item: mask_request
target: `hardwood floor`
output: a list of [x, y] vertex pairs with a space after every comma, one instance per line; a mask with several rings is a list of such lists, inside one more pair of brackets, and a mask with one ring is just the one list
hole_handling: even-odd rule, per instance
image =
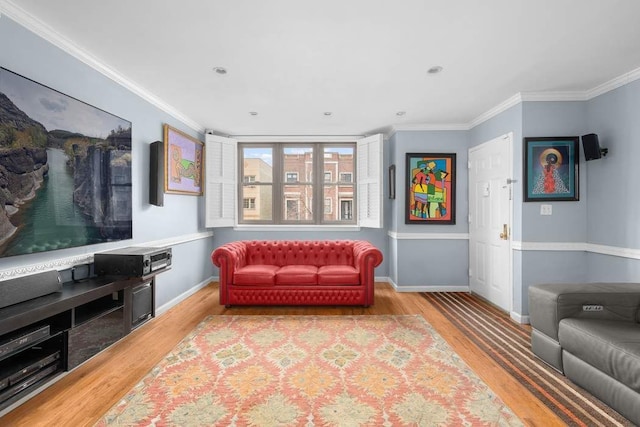
[[377, 283], [375, 304], [369, 308], [355, 307], [236, 307], [227, 309], [218, 304], [218, 289], [216, 283], [212, 283], [169, 311], [149, 322], [119, 342], [90, 360], [39, 394], [4, 416], [0, 420], [1, 426], [91, 426], [154, 366], [189, 332], [207, 315], [305, 315], [384, 314], [421, 314], [465, 361], [503, 400], [528, 426], [560, 426], [565, 424], [557, 416], [535, 398], [513, 378], [507, 374], [490, 358], [473, 344], [439, 312], [417, 293], [397, 293], [386, 283]]

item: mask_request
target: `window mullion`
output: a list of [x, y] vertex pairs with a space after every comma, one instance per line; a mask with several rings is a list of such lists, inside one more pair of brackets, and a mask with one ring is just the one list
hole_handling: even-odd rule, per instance
[[272, 177], [273, 183], [272, 192], [273, 201], [272, 205], [273, 213], [272, 211], [274, 225], [283, 223], [283, 206], [284, 194], [283, 187], [286, 180], [284, 175], [285, 173], [282, 160], [283, 160], [284, 154], [282, 144], [273, 144], [273, 170]]
[[313, 206], [313, 216], [315, 224], [320, 224], [323, 222], [324, 210], [324, 144], [314, 144], [314, 170], [312, 186], [314, 195]]

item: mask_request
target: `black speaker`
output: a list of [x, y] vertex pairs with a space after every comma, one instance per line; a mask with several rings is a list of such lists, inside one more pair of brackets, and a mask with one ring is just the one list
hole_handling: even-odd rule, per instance
[[19, 277], [0, 282], [0, 308], [15, 304], [62, 290], [62, 282], [57, 270], [51, 270], [31, 275]]
[[590, 133], [582, 136], [583, 152], [584, 150], [585, 160], [588, 161], [596, 159], [600, 159], [602, 156], [602, 152], [599, 144], [599, 140], [597, 134]]
[[153, 316], [153, 291], [151, 282], [146, 283], [135, 287], [132, 291], [132, 326], [135, 327], [143, 323]]
[[156, 141], [150, 144], [149, 191], [149, 203], [156, 206], [163, 206], [164, 192], [164, 144], [160, 141]]

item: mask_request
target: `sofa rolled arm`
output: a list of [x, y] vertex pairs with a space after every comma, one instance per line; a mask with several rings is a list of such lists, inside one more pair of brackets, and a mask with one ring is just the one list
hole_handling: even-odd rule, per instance
[[219, 268], [220, 304], [227, 304], [227, 286], [233, 283], [234, 272], [238, 269], [246, 265], [246, 259], [247, 249], [244, 241], [236, 241], [224, 244], [213, 251], [211, 255], [211, 260], [213, 264]]
[[383, 256], [381, 251], [368, 241], [363, 241], [359, 240], [354, 242], [353, 248], [354, 254], [354, 266], [359, 271], [360, 279], [360, 283], [364, 286], [369, 286], [368, 293], [369, 304], [373, 304], [374, 285], [374, 269], [383, 262]]

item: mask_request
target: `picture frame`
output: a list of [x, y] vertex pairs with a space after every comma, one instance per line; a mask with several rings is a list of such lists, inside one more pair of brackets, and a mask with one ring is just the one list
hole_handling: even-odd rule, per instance
[[439, 224], [450, 225], [455, 224], [456, 175], [456, 153], [406, 153], [405, 186], [406, 195], [405, 206], [405, 224]]
[[579, 137], [574, 136], [566, 137], [524, 137], [523, 192], [524, 202], [547, 201], [579, 201]]
[[204, 144], [200, 141], [181, 131], [172, 127], [167, 124], [163, 124], [165, 164], [164, 169], [165, 173], [164, 186], [165, 193], [174, 194], [192, 195], [199, 196], [203, 195]]
[[391, 164], [388, 169], [389, 191], [388, 198], [391, 199], [395, 199], [396, 197], [396, 168], [395, 164]]
[[0, 66], [0, 146], [2, 150], [2, 192], [3, 208], [0, 213], [0, 257], [16, 256], [133, 239], [132, 150], [132, 122], [88, 103]]

